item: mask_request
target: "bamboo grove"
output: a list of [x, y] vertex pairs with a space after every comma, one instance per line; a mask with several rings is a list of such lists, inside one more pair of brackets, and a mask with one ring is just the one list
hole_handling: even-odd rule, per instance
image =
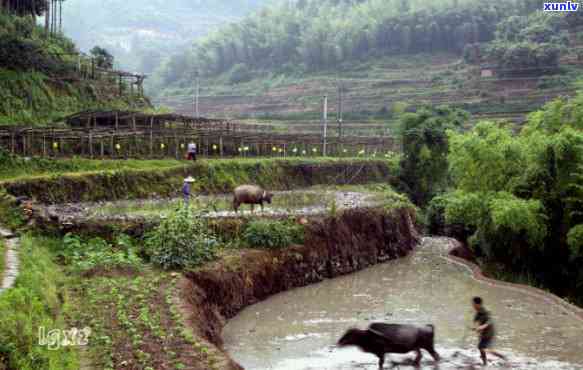
[[34, 18], [38, 16], [45, 16], [45, 31], [47, 35], [53, 35], [62, 32], [62, 16], [63, 0], [0, 0], [0, 9], [9, 13], [20, 16], [30, 16]]

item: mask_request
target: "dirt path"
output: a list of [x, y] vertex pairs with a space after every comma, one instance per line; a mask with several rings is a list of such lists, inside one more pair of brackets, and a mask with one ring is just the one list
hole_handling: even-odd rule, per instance
[[0, 295], [4, 290], [12, 288], [18, 275], [19, 269], [19, 262], [18, 251], [20, 243], [18, 238], [10, 231], [0, 226], [0, 237], [6, 240], [6, 247], [5, 266], [1, 282], [0, 291]]

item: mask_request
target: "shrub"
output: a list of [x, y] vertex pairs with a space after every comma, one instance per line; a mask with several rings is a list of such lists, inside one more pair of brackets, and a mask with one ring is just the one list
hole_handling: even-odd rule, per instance
[[571, 228], [567, 235], [567, 244], [569, 245], [572, 255], [574, 258], [583, 256], [583, 224], [575, 226]]
[[96, 64], [98, 67], [106, 69], [112, 69], [114, 62], [114, 58], [106, 49], [96, 46], [90, 50], [91, 55], [95, 58]]
[[129, 236], [123, 234], [118, 237], [113, 245], [100, 238], [95, 238], [85, 241], [75, 235], [67, 234], [64, 238], [60, 249], [56, 251], [56, 255], [66, 264], [70, 264], [74, 271], [81, 273], [87, 273], [99, 271], [128, 270], [139, 270], [142, 266], [142, 262], [138, 255], [132, 240]]
[[537, 83], [537, 89], [563, 88], [568, 87], [571, 81], [570, 77], [562, 76], [543, 76]]
[[202, 216], [201, 212], [196, 212], [190, 207], [181, 206], [162, 220], [159, 226], [154, 230], [146, 235], [146, 252], [154, 263], [165, 269], [174, 269], [195, 267], [212, 260], [216, 258], [217, 247], [219, 243], [215, 237], [210, 231], [207, 222]]
[[303, 236], [304, 228], [300, 225], [296, 224], [292, 221], [257, 220], [250, 222], [243, 234], [243, 238], [246, 244], [253, 247], [271, 249], [275, 249], [285, 247], [295, 243], [303, 243], [304, 234]]

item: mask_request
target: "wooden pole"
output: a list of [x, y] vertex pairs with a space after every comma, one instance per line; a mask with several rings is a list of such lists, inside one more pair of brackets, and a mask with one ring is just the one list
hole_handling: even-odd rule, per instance
[[93, 133], [89, 132], [89, 139], [88, 137], [89, 145], [89, 153], [92, 160], [94, 158], [93, 147], [93, 141], [92, 134]]
[[153, 155], [153, 130], [151, 126], [150, 131], [150, 156], [152, 159]]

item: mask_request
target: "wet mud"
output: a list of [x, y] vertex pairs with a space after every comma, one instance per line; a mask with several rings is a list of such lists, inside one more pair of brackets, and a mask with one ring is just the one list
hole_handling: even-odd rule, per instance
[[[338, 210], [353, 208], [373, 206], [377, 204], [373, 194], [350, 191], [336, 191], [297, 190], [293, 191], [278, 191], [274, 192], [273, 204], [264, 204], [264, 210], [256, 204], [252, 212], [249, 205], [242, 205], [238, 213], [232, 210], [232, 194], [206, 195], [200, 195], [193, 197], [190, 203], [195, 209], [206, 210], [208, 218], [227, 218], [251, 216], [268, 217], [299, 216], [306, 216], [322, 214], [334, 207]], [[62, 223], [97, 220], [117, 220], [158, 219], [164, 216], [180, 205], [184, 204], [184, 198], [167, 198], [165, 199], [149, 199], [91, 203], [73, 203], [39, 206], [37, 207], [50, 218], [57, 219]]]
[[[437, 365], [425, 352], [420, 369], [466, 369], [481, 368], [474, 334], [468, 329], [473, 315], [469, 302], [473, 295], [483, 296], [488, 309], [492, 311], [497, 330], [496, 348], [509, 357], [509, 362], [494, 359], [487, 368], [498, 369], [583, 369], [583, 321], [563, 306], [542, 300], [540, 296], [501, 285], [492, 285], [474, 278], [468, 268], [447, 258], [446, 255], [451, 246], [443, 238], [424, 238], [422, 245], [411, 255], [352, 274], [278, 294], [245, 309], [228, 323], [223, 332], [225, 347], [231, 357], [246, 369], [276, 369], [281, 370], [322, 369], [333, 370], [356, 369], [379, 369], [376, 357], [353, 348], [338, 348], [334, 344], [348, 327], [364, 328], [374, 321], [419, 324], [433, 323], [436, 327], [436, 348], [444, 359]], [[392, 361], [399, 369], [414, 368], [411, 355], [388, 355], [385, 368], [390, 368]]]

